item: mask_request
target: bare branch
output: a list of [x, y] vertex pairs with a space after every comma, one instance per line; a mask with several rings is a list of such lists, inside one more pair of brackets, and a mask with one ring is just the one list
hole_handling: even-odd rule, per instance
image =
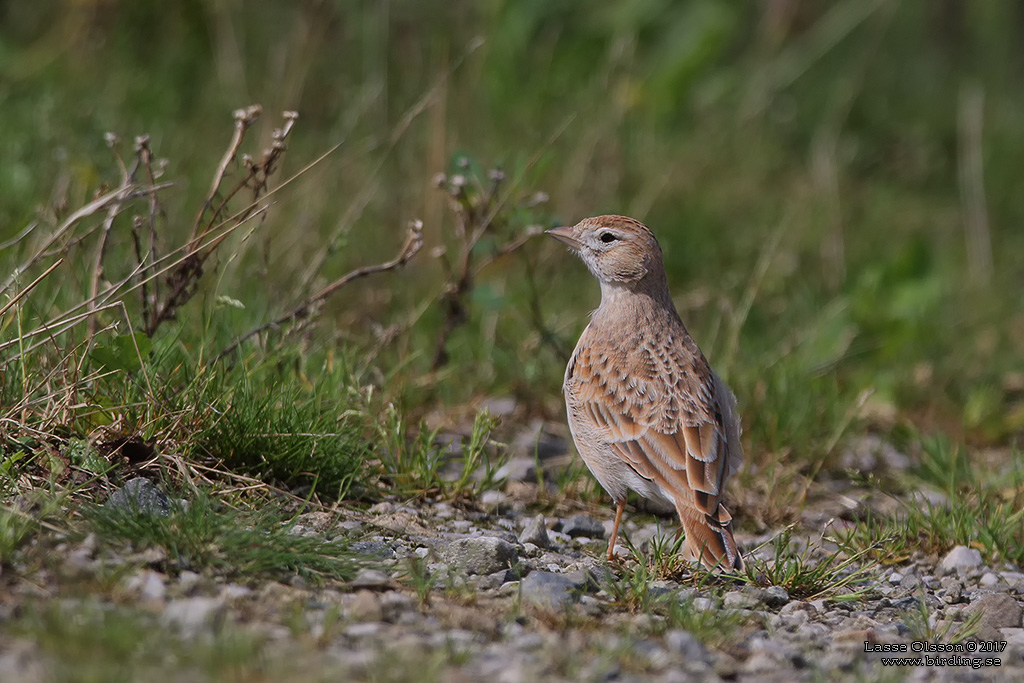
[[243, 343], [254, 336], [271, 329], [276, 329], [289, 322], [310, 317], [319, 305], [339, 290], [356, 280], [375, 274], [394, 270], [403, 266], [416, 256], [423, 246], [422, 221], [415, 220], [410, 223], [405, 241], [398, 254], [395, 258], [380, 264], [357, 268], [336, 280], [285, 314], [270, 322], [262, 324], [237, 339], [213, 359], [214, 362], [233, 352]]
[[[237, 110], [233, 114], [235, 121], [235, 129], [231, 140], [218, 166], [213, 178], [210, 189], [196, 219], [189, 241], [188, 253], [194, 252], [197, 241], [206, 230], [201, 230], [204, 215], [213, 205], [214, 201], [231, 163], [236, 157], [240, 148], [246, 132], [258, 119], [262, 112], [262, 107], [258, 105], [252, 105], [246, 108]], [[215, 221], [220, 209], [211, 217], [211, 222]]]

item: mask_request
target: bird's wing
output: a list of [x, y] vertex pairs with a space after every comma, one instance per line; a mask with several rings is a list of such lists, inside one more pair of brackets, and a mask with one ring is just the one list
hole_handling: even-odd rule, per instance
[[[737, 467], [740, 457], [735, 398], [714, 374], [691, 340], [689, 344], [672, 345], [666, 350], [645, 348], [641, 345], [609, 354], [586, 347], [578, 348], [567, 374], [567, 385], [578, 419], [586, 420], [607, 447], [643, 477], [653, 481], [680, 503], [717, 518], [726, 478]], [[735, 445], [730, 444], [729, 424], [737, 429]]]

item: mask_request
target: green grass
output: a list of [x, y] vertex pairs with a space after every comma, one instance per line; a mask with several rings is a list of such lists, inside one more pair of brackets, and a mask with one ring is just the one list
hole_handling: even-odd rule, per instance
[[249, 475], [307, 496], [315, 495], [329, 501], [345, 499], [354, 485], [367, 487], [366, 464], [375, 455], [368, 434], [370, 429], [359, 383], [345, 368], [307, 362], [299, 371], [272, 366], [213, 372], [216, 382], [203, 384], [201, 396], [189, 391], [177, 402], [185, 412], [190, 405], [198, 408], [186, 418], [196, 429], [184, 442], [198, 453], [211, 457], [224, 469]]
[[972, 614], [960, 623], [950, 622], [941, 624], [936, 621], [923, 596], [917, 603], [917, 609], [908, 610], [905, 614], [904, 620], [909, 629], [909, 635], [911, 639], [925, 641], [933, 643], [957, 643], [976, 637], [980, 626], [980, 613]]
[[652, 582], [660, 580], [691, 581], [696, 588], [711, 590], [725, 584], [718, 576], [695, 568], [681, 556], [682, 536], [666, 535], [652, 538], [650, 555], [645, 557], [638, 549], [630, 546], [633, 556], [615, 576], [609, 578], [604, 587], [616, 608], [655, 617], [650, 622], [652, 635], [663, 635], [666, 631], [677, 628], [687, 630], [708, 647], [723, 647], [738, 631], [757, 622], [734, 611], [715, 609], [698, 609], [694, 604], [694, 596], [683, 597], [673, 592], [665, 593], [652, 587]]
[[792, 599], [811, 600], [827, 597], [840, 601], [858, 601], [871, 593], [875, 564], [867, 551], [846, 553], [841, 549], [827, 551], [809, 542], [799, 552], [793, 549], [791, 541], [792, 528], [788, 527], [771, 542], [774, 547], [774, 557], [770, 559], [751, 558], [747, 563], [743, 579], [751, 584], [761, 586], [780, 586], [786, 589]]
[[898, 564], [911, 558], [916, 551], [929, 556], [941, 555], [959, 544], [979, 549], [990, 561], [1005, 561], [1019, 564], [1024, 561], [1021, 543], [1024, 542], [1024, 518], [1019, 505], [994, 497], [991, 492], [983, 491], [976, 493], [958, 495], [950, 499], [948, 504], [916, 503], [902, 503], [899, 512], [892, 517], [867, 516], [836, 536], [845, 548], [858, 553], [866, 552], [885, 563]]
[[169, 516], [147, 514], [136, 511], [96, 507], [82, 511], [86, 520], [85, 528], [116, 547], [126, 546], [134, 551], [158, 549], [165, 553], [167, 570], [183, 570], [204, 571], [237, 579], [284, 579], [298, 575], [315, 581], [351, 579], [362, 564], [349, 550], [343, 539], [329, 541], [319, 537], [298, 536], [289, 532], [289, 526], [278, 513], [238, 513], [215, 503], [206, 496], [198, 496], [189, 501], [186, 508], [174, 503]]
[[937, 488], [945, 497], [940, 503], [916, 499], [897, 498], [898, 511], [892, 516], [867, 515], [838, 533], [837, 540], [848, 550], [859, 553], [866, 552], [886, 563], [897, 564], [910, 558], [916, 552], [940, 556], [958, 544], [978, 548], [989, 561], [1024, 562], [1024, 514], [1021, 510], [1021, 502], [1024, 497], [1024, 460], [1019, 450], [1013, 449], [1005, 463], [995, 470], [967, 462], [963, 447], [941, 436], [920, 438], [921, 462], [903, 485], [909, 491], [915, 491], [923, 485]]

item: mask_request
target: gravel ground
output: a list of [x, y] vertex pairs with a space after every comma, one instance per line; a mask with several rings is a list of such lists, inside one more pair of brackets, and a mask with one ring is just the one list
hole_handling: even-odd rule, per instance
[[[641, 592], [660, 606], [650, 610], [621, 592], [637, 562], [624, 547], [615, 563], [601, 561], [611, 519], [575, 514], [559, 517], [539, 515], [528, 503], [538, 484], [530, 468], [512, 461], [506, 491], [487, 493], [472, 507], [440, 501], [382, 502], [363, 512], [314, 512], [299, 517], [292, 533], [353, 541], [352, 549], [374, 564], [349, 584], [317, 588], [301, 582], [234, 584], [186, 571], [169, 574], [148, 567], [118, 578], [105, 600], [116, 608], [141, 608], [159, 624], [187, 639], [201, 639], [229, 625], [266, 637], [266, 652], [294, 653], [283, 677], [302, 681], [317, 678], [311, 672], [331, 671], [333, 680], [556, 681], [563, 680], [743, 681], [898, 680], [980, 681], [1024, 679], [1024, 574], [1018, 566], [986, 566], [977, 550], [958, 546], [941, 558], [917, 558], [898, 567], [876, 567], [866, 585], [868, 593], [859, 600], [795, 599], [782, 587], [758, 587], [722, 581], [696, 588], [685, 570], [678, 581], [648, 581]], [[0, 636], [0, 681], [50, 681], [45, 658], [26, 638]], [[85, 576], [110, 563], [88, 538], [83, 544], [63, 549], [65, 572]], [[656, 535], [674, 532], [674, 522], [634, 513], [623, 523], [627, 536], [643, 550]], [[0, 626], [31, 596], [54, 594], [28, 579], [17, 583], [0, 610]], [[968, 623], [976, 629], [976, 639], [958, 651], [914, 651], [925, 638], [947, 646]], [[888, 666], [882, 660], [892, 656], [943, 658], [940, 663]], [[762, 539], [737, 537], [748, 550]], [[672, 603], [690, 620], [671, 618]], [[167, 568], [158, 555], [144, 565]]]

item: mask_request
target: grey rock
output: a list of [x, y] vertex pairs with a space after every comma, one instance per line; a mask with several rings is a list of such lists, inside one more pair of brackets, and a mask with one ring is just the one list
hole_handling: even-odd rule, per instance
[[600, 566], [595, 566], [591, 567], [584, 567], [568, 571], [564, 574], [580, 589], [587, 592], [596, 592], [604, 585], [611, 581], [611, 575], [607, 568]]
[[877, 435], [868, 434], [850, 439], [848, 448], [840, 457], [840, 464], [843, 468], [861, 471], [874, 471], [881, 466], [897, 470], [906, 470], [911, 464], [909, 457], [895, 448], [894, 446]]
[[543, 550], [537, 546], [532, 543], [523, 543], [523, 551], [522, 555], [527, 558], [533, 558], [540, 557], [543, 552]]
[[547, 532], [545, 516], [539, 513], [528, 523], [519, 537], [519, 542], [524, 544], [531, 543], [539, 548], [546, 549], [550, 547], [550, 539]]
[[160, 601], [164, 599], [166, 592], [165, 576], [157, 572], [150, 570], [142, 570], [129, 578], [126, 582], [125, 586], [128, 591], [135, 594], [143, 601]]
[[511, 415], [516, 410], [517, 402], [514, 397], [492, 397], [484, 400], [482, 404], [481, 408], [487, 410], [491, 415], [499, 417], [506, 417]]
[[[359, 639], [370, 638], [379, 635], [388, 626], [378, 621], [370, 621], [368, 622], [361, 622], [350, 625], [345, 631], [345, 635], [354, 639]], [[376, 658], [376, 653], [373, 657]]]
[[579, 600], [580, 585], [571, 578], [561, 574], [542, 571], [534, 571], [520, 582], [520, 588], [522, 600], [527, 603], [551, 609], [562, 609], [567, 603]]
[[113, 509], [119, 509], [144, 515], [169, 516], [171, 511], [171, 503], [168, 497], [146, 478], [137, 477], [128, 481], [120, 488], [113, 492], [106, 502], [106, 507]]
[[983, 640], [1000, 639], [999, 629], [1006, 628], [1018, 628], [1022, 626], [1022, 608], [1015, 598], [1005, 593], [991, 593], [982, 596], [967, 607], [965, 611], [968, 615], [980, 614], [978, 637]]
[[193, 597], [173, 600], [166, 605], [162, 615], [162, 620], [165, 624], [179, 628], [185, 635], [193, 635], [201, 628], [224, 614], [225, 604], [221, 598], [201, 597]]
[[188, 570], [183, 570], [178, 578], [178, 584], [181, 590], [187, 593], [191, 591], [198, 586], [202, 579], [201, 575], [195, 572]]
[[369, 589], [387, 589], [393, 587], [393, 582], [390, 576], [384, 572], [379, 570], [368, 568], [363, 568], [357, 575], [351, 583], [352, 588]]
[[229, 602], [235, 601], [252, 595], [255, 592], [251, 588], [237, 584], [226, 584], [220, 592], [219, 597]]
[[682, 656], [687, 663], [700, 662], [706, 664], [710, 663], [711, 659], [709, 652], [701, 642], [690, 632], [682, 629], [674, 629], [665, 633], [665, 647], [670, 652]]
[[678, 587], [673, 582], [661, 581], [653, 581], [648, 584], [647, 589], [648, 596], [655, 599], [663, 598], [670, 595], [677, 594]]
[[[1011, 586], [1019, 586], [1024, 583], [1024, 573], [1013, 571], [1002, 571], [1001, 575], [1004, 581]], [[1018, 592], [1024, 592], [1019, 589], [1018, 587]]]
[[537, 465], [536, 460], [532, 457], [523, 456], [512, 458], [506, 462], [495, 472], [495, 478], [500, 481], [502, 480], [524, 482], [537, 481]]
[[368, 590], [359, 590], [351, 599], [348, 605], [348, 615], [353, 621], [368, 622], [379, 622], [383, 620], [383, 609], [381, 601], [377, 594]]
[[1000, 629], [1001, 639], [1007, 641], [1008, 645], [1020, 647], [1024, 647], [1024, 628], [1005, 628]]
[[819, 612], [814, 605], [809, 602], [799, 600], [790, 602], [780, 609], [780, 615], [786, 616], [800, 612], [804, 613], [810, 617], [816, 616]]
[[920, 601], [919, 596], [915, 595], [911, 595], [895, 600], [891, 600], [891, 606], [898, 610], [905, 611], [912, 610], [920, 606]]
[[950, 505], [949, 499], [947, 495], [939, 491], [930, 488], [926, 488], [910, 492], [910, 503], [921, 508], [925, 508], [930, 507], [938, 509], [949, 509]]
[[956, 604], [962, 601], [963, 591], [963, 586], [959, 582], [955, 582], [948, 587], [941, 589], [938, 594], [941, 599], [947, 604]]
[[992, 572], [987, 572], [979, 579], [979, 585], [981, 586], [990, 588], [999, 584], [1000, 580], [996, 574]]
[[903, 576], [899, 584], [900, 588], [907, 590], [916, 590], [921, 583], [921, 579], [915, 575], [911, 574]]
[[459, 539], [451, 543], [444, 551], [443, 555], [445, 562], [467, 574], [490, 574], [511, 567], [517, 563], [518, 557], [515, 547], [510, 543], [496, 536], [479, 537]]
[[787, 590], [781, 586], [773, 586], [763, 589], [762, 596], [762, 601], [764, 605], [770, 608], [780, 608], [786, 605], [790, 602], [790, 596]]
[[6, 639], [0, 651], [0, 680], [16, 682], [34, 683], [52, 680], [52, 669], [47, 676], [45, 662], [39, 657], [38, 646], [34, 641], [28, 638], [13, 638]]
[[739, 590], [726, 593], [723, 600], [724, 605], [733, 609], [757, 609], [762, 606], [771, 607], [780, 607], [790, 600], [790, 593], [780, 586], [773, 586], [769, 589], [745, 586]]
[[327, 531], [333, 525], [335, 520], [334, 515], [326, 512], [318, 511], [303, 514], [298, 516], [295, 521], [296, 525], [304, 527], [320, 533]]
[[581, 537], [586, 537], [598, 539], [604, 538], [605, 532], [603, 523], [590, 517], [581, 515], [576, 515], [563, 522], [561, 531], [569, 536], [574, 538]]
[[548, 531], [549, 539], [556, 545], [567, 545], [572, 539], [568, 535], [560, 531], [554, 530], [553, 529]]
[[950, 550], [940, 563], [939, 568], [940, 572], [949, 574], [962, 570], [970, 569], [982, 566], [982, 560], [980, 552], [977, 549], [969, 548], [965, 546], [956, 546]]
[[487, 575], [478, 576], [474, 583], [478, 590], [497, 590], [506, 583], [516, 580], [516, 574], [509, 569], [504, 569]]
[[358, 554], [371, 557], [378, 559], [395, 559], [396, 555], [394, 549], [384, 542], [376, 541], [359, 541], [352, 543], [349, 547], [350, 550]]
[[481, 504], [490, 508], [500, 508], [507, 503], [509, 499], [508, 495], [501, 491], [495, 490], [489, 490], [482, 493], [478, 499]]
[[416, 604], [416, 600], [410, 595], [396, 591], [390, 591], [379, 595], [379, 601], [381, 608], [383, 620], [390, 623], [399, 623], [403, 617], [409, 614], [418, 614]]
[[764, 603], [763, 597], [760, 593], [762, 589], [751, 587], [745, 587], [744, 589], [736, 591], [730, 591], [724, 594], [723, 599], [723, 603], [724, 607], [732, 609], [756, 609]]
[[97, 545], [97, 540], [95, 534], [90, 533], [83, 542], [69, 552], [64, 559], [64, 571], [70, 576], [75, 576], [87, 573], [92, 572], [95, 564], [94, 556]]
[[368, 515], [376, 516], [392, 514], [397, 509], [393, 502], [383, 501], [375, 504], [368, 509]]
[[656, 643], [650, 640], [642, 640], [633, 644], [631, 648], [631, 655], [634, 655], [643, 660], [647, 667], [654, 669], [662, 669], [668, 666], [670, 662], [669, 654]]

